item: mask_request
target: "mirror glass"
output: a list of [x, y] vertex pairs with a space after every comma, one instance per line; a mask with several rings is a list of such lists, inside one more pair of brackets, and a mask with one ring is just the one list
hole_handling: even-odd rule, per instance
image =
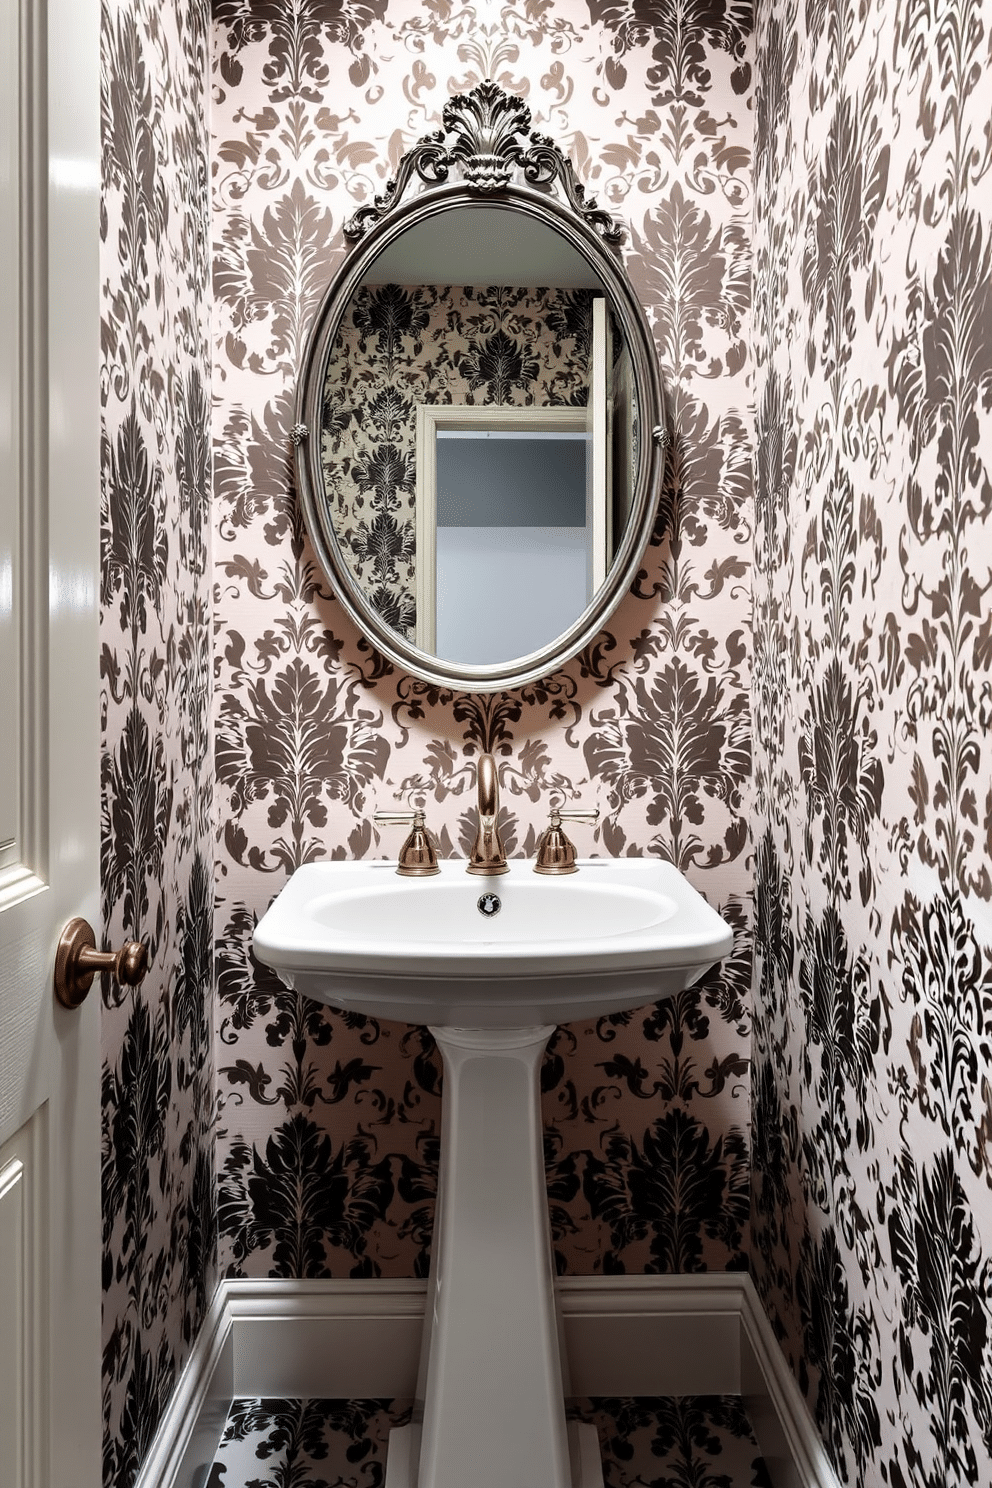
[[[476, 430], [438, 427], [435, 437], [435, 490], [417, 505], [418, 598], [416, 639], [419, 647], [447, 661], [472, 665], [505, 662], [541, 649], [566, 630], [586, 607], [601, 582], [593, 567], [593, 519], [587, 507], [590, 435], [582, 428], [516, 429], [499, 422]], [[490, 610], [479, 605], [475, 578], [480, 570], [500, 575], [500, 586], [513, 601]], [[420, 579], [420, 568], [434, 571], [434, 594]], [[528, 410], [544, 424], [543, 409]]]
[[643, 318], [620, 266], [591, 225], [534, 190], [507, 186], [485, 201], [443, 184], [376, 224], [347, 262], [318, 313], [298, 398], [301, 494], [314, 545], [340, 597], [375, 644], [416, 675], [488, 691], [543, 675], [591, 638], [626, 590], [652, 525], [660, 473], [658, 445], [642, 435], [661, 420], [653, 354]]

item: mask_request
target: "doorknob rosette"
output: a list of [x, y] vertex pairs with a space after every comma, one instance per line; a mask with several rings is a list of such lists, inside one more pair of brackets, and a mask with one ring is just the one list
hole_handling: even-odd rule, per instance
[[54, 992], [60, 1004], [70, 1010], [78, 1008], [85, 999], [97, 972], [107, 971], [120, 983], [127, 986], [137, 986], [146, 974], [149, 962], [147, 949], [141, 941], [128, 941], [116, 952], [97, 952], [94, 931], [84, 918], [78, 917], [69, 921], [62, 933], [56, 951], [54, 978]]

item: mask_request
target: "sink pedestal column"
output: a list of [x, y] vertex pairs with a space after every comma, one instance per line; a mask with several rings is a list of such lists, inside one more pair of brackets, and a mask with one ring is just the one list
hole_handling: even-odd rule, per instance
[[413, 1424], [390, 1433], [385, 1488], [603, 1488], [596, 1428], [566, 1424], [560, 1337], [555, 1299], [543, 1151], [539, 1077], [542, 1055], [554, 1025], [512, 1029], [431, 1028], [444, 1060], [441, 1163], [424, 1336]]

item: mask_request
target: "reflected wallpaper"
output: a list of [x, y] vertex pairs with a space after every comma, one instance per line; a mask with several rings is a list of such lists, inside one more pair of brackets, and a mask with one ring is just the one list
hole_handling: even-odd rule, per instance
[[[544, 1067], [547, 1164], [558, 1267], [579, 1273], [743, 1267], [747, 1251], [750, 1003], [749, 873], [744, 794], [750, 769], [748, 624], [751, 478], [745, 320], [748, 311], [751, 129], [750, 6], [678, 0], [668, 23], [648, 24], [624, 5], [307, 3], [289, 7], [215, 0], [213, 61], [215, 718], [219, 836], [217, 885], [220, 1262], [228, 1274], [252, 1276], [409, 1276], [427, 1273], [437, 1167], [440, 1065], [425, 1030], [330, 1012], [289, 992], [250, 956], [251, 928], [297, 864], [327, 858], [395, 855], [398, 838], [373, 834], [372, 811], [421, 799], [445, 854], [465, 856], [473, 830], [475, 759], [490, 748], [500, 762], [503, 837], [511, 854], [530, 854], [555, 798], [601, 807], [601, 827], [576, 829], [581, 852], [664, 856], [679, 865], [737, 929], [736, 955], [689, 993], [634, 1013], [559, 1030]], [[490, 77], [528, 102], [535, 127], [568, 151], [586, 188], [629, 229], [624, 257], [653, 329], [669, 398], [670, 461], [655, 534], [633, 592], [592, 647], [542, 684], [489, 697], [438, 690], [393, 671], [343, 617], [314, 561], [294, 495], [289, 435], [298, 368], [310, 320], [345, 248], [342, 225], [384, 188], [404, 151], [439, 123], [444, 100]]]
[[334, 524], [347, 563], [375, 609], [391, 627], [415, 640], [416, 614], [416, 502], [417, 408], [420, 403], [503, 406], [587, 406], [592, 352], [592, 290], [493, 285], [384, 285], [362, 286], [355, 294], [337, 335], [328, 366], [321, 433], [321, 467]]

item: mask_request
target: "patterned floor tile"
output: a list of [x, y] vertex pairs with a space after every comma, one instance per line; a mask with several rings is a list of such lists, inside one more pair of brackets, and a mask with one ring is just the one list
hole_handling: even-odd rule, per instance
[[667, 1398], [645, 1397], [579, 1399], [571, 1403], [569, 1413], [596, 1425], [601, 1443], [605, 1488], [772, 1488], [741, 1399], [735, 1396], [687, 1396]]
[[[409, 1403], [386, 1400], [239, 1399], [233, 1403], [220, 1447], [204, 1488], [382, 1488], [388, 1430], [409, 1418]], [[741, 1402], [737, 1397], [674, 1397], [670, 1398], [595, 1398], [572, 1401], [569, 1414], [596, 1424], [602, 1447], [605, 1488], [772, 1488]]]
[[387, 1400], [283, 1399], [235, 1399], [205, 1488], [380, 1488], [384, 1478], [385, 1450], [389, 1429], [408, 1420], [410, 1403]]

